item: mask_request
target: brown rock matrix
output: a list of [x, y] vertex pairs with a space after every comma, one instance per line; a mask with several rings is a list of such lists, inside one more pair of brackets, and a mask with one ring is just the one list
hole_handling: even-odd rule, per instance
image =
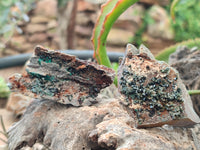
[[195, 124], [200, 122], [199, 118], [193, 109], [192, 103], [189, 95], [184, 85], [181, 80], [177, 71], [164, 62], [156, 61], [151, 53], [145, 46], [141, 45], [138, 51], [134, 46], [128, 44], [126, 55], [123, 60], [118, 71], [119, 90], [123, 96], [122, 97], [122, 102], [126, 107], [129, 113], [135, 118], [137, 127], [146, 127], [161, 126], [164, 124], [168, 124], [176, 126], [186, 126]]
[[57, 101], [61, 103], [67, 104], [71, 104], [75, 106], [86, 105], [90, 105], [97, 102], [96, 98], [95, 98], [102, 88], [109, 86], [113, 81], [115, 73], [113, 70], [103, 66], [98, 65], [94, 63], [78, 59], [74, 56], [63, 54], [57, 51], [51, 51], [43, 48], [38, 45], [35, 49], [35, 54], [31, 58], [28, 63], [26, 67], [26, 71], [23, 75], [17, 74], [9, 78], [11, 90], [20, 92], [23, 94], [36, 98], [43, 98]]

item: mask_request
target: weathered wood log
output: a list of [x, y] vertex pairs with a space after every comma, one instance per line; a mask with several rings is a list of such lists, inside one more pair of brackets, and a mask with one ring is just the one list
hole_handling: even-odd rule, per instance
[[169, 150], [177, 149], [186, 150], [199, 149], [200, 147], [199, 140], [200, 142], [200, 125], [195, 125], [194, 128], [186, 128], [167, 126], [145, 129], [138, 129], [134, 127], [135, 122], [133, 118], [129, 116], [116, 99], [102, 99], [101, 103], [98, 103], [93, 106], [74, 107], [47, 100], [34, 100], [27, 109], [21, 120], [13, 125], [8, 132], [9, 137], [8, 141], [10, 150], [17, 150], [26, 145], [32, 146], [37, 141], [41, 141], [51, 149], [54, 150], [102, 150], [122, 150], [126, 149], [130, 150], [133, 149], [154, 150], [158, 149]]
[[138, 50], [133, 46], [129, 44], [127, 48], [126, 56], [124, 58], [118, 71], [119, 90], [123, 96], [122, 100], [125, 104], [128, 111], [136, 120], [136, 127], [146, 127], [161, 126], [164, 124], [170, 124], [176, 126], [184, 126], [191, 125], [196, 123], [200, 123], [200, 119], [195, 112], [189, 95], [176, 70], [165, 63], [160, 61], [156, 61], [154, 57], [148, 49], [142, 45]]
[[115, 74], [114, 70], [108, 68], [104, 66], [95, 64], [95, 63], [77, 59], [75, 56], [63, 54], [57, 51], [51, 51], [39, 46], [35, 47], [35, 54], [32, 56], [27, 64], [25, 73], [21, 75], [17, 74], [9, 78], [11, 90], [20, 92], [23, 94], [36, 98], [43, 98], [57, 101], [61, 103], [67, 104], [71, 104], [75, 106], [90, 105], [98, 101], [94, 98], [97, 96], [101, 89], [106, 87], [112, 84]]

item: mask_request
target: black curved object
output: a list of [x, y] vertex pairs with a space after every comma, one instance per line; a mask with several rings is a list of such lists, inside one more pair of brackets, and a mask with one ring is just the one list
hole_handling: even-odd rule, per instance
[[[0, 69], [11, 67], [24, 65], [26, 61], [30, 58], [32, 54], [30, 53], [26, 53], [28, 54], [22, 54], [11, 56], [4, 57], [0, 58]], [[60, 52], [67, 54], [74, 55], [78, 58], [81, 59], [86, 59], [84, 60], [91, 58], [92, 58], [93, 54], [93, 50], [61, 50]], [[107, 52], [109, 59], [110, 57], [111, 62], [118, 62], [118, 58], [121, 57], [123, 57], [124, 53], [116, 52]]]

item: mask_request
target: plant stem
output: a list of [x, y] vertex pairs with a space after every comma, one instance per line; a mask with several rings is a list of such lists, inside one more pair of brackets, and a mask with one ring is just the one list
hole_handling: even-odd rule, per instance
[[180, 0], [173, 0], [173, 1], [170, 8], [170, 13], [171, 17], [173, 20], [174, 22], [175, 20], [175, 8], [178, 3]]
[[99, 64], [101, 64], [111, 68], [111, 64], [106, 52], [106, 40], [109, 32], [112, 26], [119, 16], [132, 5], [138, 1], [139, 0], [110, 0], [105, 4], [103, 5], [101, 9], [101, 13], [98, 19], [93, 32], [92, 40], [94, 48], [94, 56]]
[[5, 139], [0, 138], [0, 142], [1, 141], [7, 144], [7, 141], [3, 140]]
[[200, 95], [200, 90], [188, 90], [189, 95]]
[[6, 133], [2, 131], [0, 131], [0, 133], [4, 135], [6, 137], [7, 137], [7, 133]]
[[7, 133], [3, 120], [2, 116], [0, 114], [0, 120], [3, 131], [5, 136], [8, 137]]

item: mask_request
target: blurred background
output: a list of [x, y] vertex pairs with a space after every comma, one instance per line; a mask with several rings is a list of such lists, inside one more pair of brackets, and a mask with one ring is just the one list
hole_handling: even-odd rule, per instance
[[[0, 58], [27, 53], [32, 53], [35, 46], [37, 45], [41, 45], [48, 48], [57, 50], [61, 49], [88, 50], [94, 50], [91, 41], [90, 41], [95, 23], [100, 12], [100, 6], [107, 0], [0, 0]], [[181, 0], [175, 10], [175, 20], [173, 21], [170, 16], [170, 5], [173, 0], [139, 0], [141, 1], [131, 7], [118, 18], [110, 32], [107, 41], [107, 50], [115, 52], [124, 52], [127, 43], [131, 43], [138, 46], [142, 43], [146, 45], [152, 52], [155, 56], [157, 54], [165, 48], [176, 43], [190, 39], [194, 39], [200, 36], [200, 0]], [[23, 71], [23, 66], [0, 69], [0, 114], [5, 116], [4, 122], [7, 129], [17, 118], [16, 116], [21, 115], [24, 109], [23, 109], [28, 103], [26, 102], [27, 98], [16, 94], [13, 102], [9, 99], [13, 99], [13, 95], [8, 99], [10, 93], [6, 84], [8, 77], [14, 73], [18, 73]], [[3, 143], [0, 139], [0, 145]], [[24, 101], [19, 101], [24, 99]]]
[[[78, 50], [87, 49], [92, 50], [93, 48], [90, 40], [93, 28], [100, 10], [100, 4], [107, 0], [7, 0], [0, 2], [0, 57], [1, 57], [23, 53], [32, 52], [36, 45], [41, 45], [53, 49], [80, 49]], [[199, 10], [200, 2], [197, 0], [181, 0], [176, 8], [175, 21], [173, 22], [169, 14], [169, 10], [171, 2], [170, 0], [140, 0], [140, 2], [130, 8], [117, 20], [108, 37], [107, 47], [108, 51], [118, 51], [123, 52], [127, 43], [132, 43], [137, 46], [143, 43], [155, 54], [162, 50], [164, 48], [181, 41], [194, 38], [200, 36], [200, 8]]]

